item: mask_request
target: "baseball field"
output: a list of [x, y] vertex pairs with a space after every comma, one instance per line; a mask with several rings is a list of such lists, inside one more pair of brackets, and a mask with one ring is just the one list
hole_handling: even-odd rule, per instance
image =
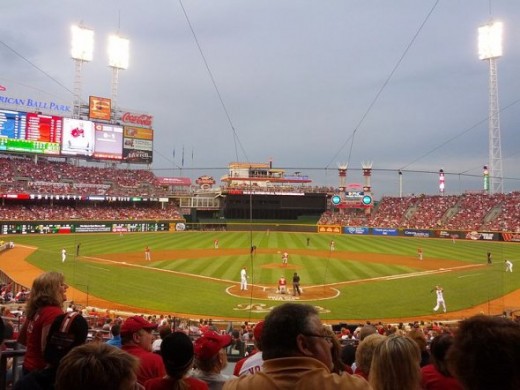
[[[255, 320], [263, 317], [275, 305], [291, 300], [310, 303], [319, 308], [324, 321], [398, 320], [419, 319], [443, 320], [458, 319], [474, 313], [499, 314], [505, 311], [520, 310], [520, 245], [508, 243], [462, 240], [409, 238], [274, 232], [211, 232], [129, 233], [12, 236], [17, 248], [0, 254], [0, 266], [14, 279], [29, 285], [37, 272], [52, 270], [63, 272], [70, 287], [68, 297], [81, 305], [145, 313], [166, 313], [194, 318], [243, 319]], [[277, 281], [282, 275], [286, 277], [290, 289], [293, 272], [299, 273], [303, 291], [300, 297], [277, 293]], [[437, 285], [442, 285], [448, 310], [446, 314], [433, 312], [435, 293], [431, 290]], [[249, 285], [247, 291], [240, 291], [240, 270], [246, 266]], [[515, 272], [505, 272], [504, 259], [513, 261]], [[281, 259], [283, 251], [289, 254], [288, 265], [283, 265]], [[151, 251], [151, 261], [145, 260], [145, 249], [148, 245]], [[493, 264], [487, 265], [486, 252], [492, 252]], [[417, 258], [418, 247], [423, 249], [423, 261]], [[61, 252], [64, 247], [68, 258], [62, 263]], [[328, 244], [335, 240], [335, 250], [331, 251]], [[251, 253], [251, 245], [257, 246], [256, 253]], [[218, 250], [213, 246], [216, 239], [219, 244]]]

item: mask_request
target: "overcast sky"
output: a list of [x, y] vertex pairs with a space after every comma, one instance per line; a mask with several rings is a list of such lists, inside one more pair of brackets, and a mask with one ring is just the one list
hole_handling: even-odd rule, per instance
[[118, 105], [154, 116], [154, 171], [159, 176], [187, 176], [194, 179], [205, 173], [219, 180], [231, 161], [273, 162], [273, 166], [309, 175], [316, 184], [338, 186], [337, 163], [349, 163], [348, 183], [362, 183], [361, 162], [373, 162], [372, 186], [376, 197], [399, 194], [398, 170], [403, 169], [403, 193], [438, 193], [438, 169], [446, 171], [446, 194], [482, 189], [482, 166], [488, 163], [488, 63], [478, 59], [477, 28], [493, 19], [504, 22], [504, 56], [498, 60], [498, 75], [504, 184], [504, 191], [520, 190], [520, 0], [455, 0], [312, 0], [118, 0], [2, 0], [0, 4], [0, 85], [7, 89], [0, 94], [72, 103], [74, 64], [70, 56], [70, 25], [80, 23], [95, 30], [94, 61], [83, 65], [83, 100], [90, 95], [111, 97], [111, 73], [106, 52], [106, 39], [111, 32], [130, 39], [130, 68], [120, 73]]

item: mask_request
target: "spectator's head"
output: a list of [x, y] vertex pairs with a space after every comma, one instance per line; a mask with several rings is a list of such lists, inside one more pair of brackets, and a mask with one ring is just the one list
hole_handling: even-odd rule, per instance
[[366, 324], [360, 329], [359, 334], [359, 339], [360, 341], [364, 340], [364, 338], [372, 334], [378, 333], [376, 327], [370, 324]]
[[66, 298], [66, 291], [68, 287], [65, 283], [63, 274], [56, 272], [45, 272], [38, 276], [33, 282], [30, 295], [26, 307], [27, 317], [33, 319], [39, 308], [47, 306], [56, 306], [61, 307]]
[[421, 357], [418, 345], [411, 339], [405, 336], [397, 335], [392, 335], [385, 338], [382, 342], [378, 344], [374, 350], [370, 368], [369, 381], [373, 388], [379, 390], [404, 389], [420, 389], [421, 372], [420, 371], [420, 361]]
[[171, 327], [167, 325], [162, 325], [164, 326], [159, 327], [159, 335], [161, 339], [163, 339], [167, 336], [172, 333]]
[[448, 333], [444, 333], [440, 335], [433, 338], [430, 344], [430, 348], [431, 360], [433, 364], [437, 369], [441, 373], [445, 376], [449, 377], [451, 374], [448, 369], [446, 362], [446, 356], [449, 349], [453, 343], [454, 337]]
[[367, 336], [360, 342], [356, 350], [355, 355], [356, 367], [359, 368], [367, 379], [370, 372], [373, 354], [375, 349], [386, 337], [376, 333]]
[[343, 346], [341, 354], [341, 359], [343, 363], [344, 364], [349, 366], [350, 368], [355, 361], [355, 356], [357, 348], [354, 342], [349, 342], [344, 345]]
[[505, 390], [520, 389], [520, 370], [518, 369], [520, 360], [520, 324], [503, 317], [491, 317], [483, 315], [476, 315], [461, 322], [454, 338], [453, 344], [448, 352], [447, 359], [450, 370], [459, 380], [465, 388], [474, 390], [487, 389], [498, 389]]
[[84, 344], [87, 338], [88, 332], [88, 322], [83, 318], [79, 312], [68, 312], [70, 313], [60, 315], [55, 319], [50, 327], [44, 352], [44, 358], [46, 362], [52, 366], [57, 366], [62, 358], [74, 347]]
[[231, 344], [232, 340], [231, 336], [226, 334], [222, 335], [210, 330], [202, 334], [199, 338], [195, 340], [194, 346], [195, 360], [195, 366], [199, 369], [206, 372], [219, 372], [227, 366], [227, 354], [224, 348], [225, 348]]
[[262, 334], [264, 323], [264, 321], [259, 321], [255, 326], [253, 330], [254, 344], [255, 342], [256, 347], [258, 350], [262, 350]]
[[138, 315], [127, 318], [122, 324], [120, 332], [121, 334], [121, 340], [123, 345], [132, 344], [139, 346], [147, 351], [151, 351], [153, 339], [152, 331], [157, 328], [157, 324], [150, 323], [142, 317]]
[[331, 353], [331, 348], [332, 344], [327, 340], [329, 336], [326, 336], [323, 331], [323, 327], [317, 311], [313, 306], [305, 304], [286, 303], [274, 308], [266, 317], [262, 334], [263, 359], [268, 360], [277, 358], [302, 356], [315, 358], [325, 364], [329, 369], [333, 368]]
[[140, 361], [135, 357], [120, 349], [103, 343], [89, 343], [77, 347], [71, 350], [61, 361], [57, 372], [55, 386], [55, 390], [90, 390], [94, 389], [99, 390], [131, 390], [135, 389], [136, 381], [136, 371]]
[[121, 332], [121, 325], [117, 324], [114, 324], [110, 329], [111, 334], [115, 337], [120, 336]]
[[414, 327], [411, 331], [408, 332], [407, 336], [409, 337], [416, 342], [419, 347], [421, 351], [427, 351], [427, 343], [426, 338], [422, 330], [419, 328]]
[[341, 358], [342, 346], [335, 333], [332, 329], [326, 326], [323, 326], [323, 334], [330, 336], [327, 340], [331, 345], [331, 356], [333, 365], [332, 372], [336, 373], [341, 375], [345, 370], [345, 366]]
[[161, 349], [160, 351], [168, 376], [174, 379], [179, 380], [183, 377], [192, 366], [194, 358], [194, 346], [189, 336], [182, 332], [175, 332], [165, 336], [161, 344]]

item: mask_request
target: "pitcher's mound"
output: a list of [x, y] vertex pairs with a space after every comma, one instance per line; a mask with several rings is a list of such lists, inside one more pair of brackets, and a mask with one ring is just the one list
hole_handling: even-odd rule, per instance
[[290, 286], [285, 293], [278, 290], [277, 285], [253, 286], [249, 286], [247, 290], [240, 290], [240, 285], [235, 285], [228, 288], [227, 292], [231, 295], [239, 297], [266, 300], [275, 300], [286, 301], [297, 300], [306, 301], [330, 299], [338, 297], [340, 293], [337, 289], [327, 286], [314, 286], [300, 287], [301, 293], [300, 295], [293, 295], [293, 291]]

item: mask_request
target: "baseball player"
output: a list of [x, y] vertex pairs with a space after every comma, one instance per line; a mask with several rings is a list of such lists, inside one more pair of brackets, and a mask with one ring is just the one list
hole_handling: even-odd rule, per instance
[[282, 265], [286, 266], [288, 263], [288, 253], [286, 252], [285, 251], [282, 255]]
[[281, 276], [278, 282], [278, 292], [282, 294], [286, 294], [287, 292], [287, 281], [284, 276]]
[[439, 286], [435, 286], [435, 288], [431, 291], [435, 291], [436, 293], [436, 305], [433, 309], [433, 311], [437, 311], [442, 305], [444, 313], [446, 313], [446, 307], [444, 298], [443, 293], [443, 288]]
[[243, 267], [240, 272], [241, 280], [240, 289], [243, 290], [247, 290], [248, 284], [248, 280], [247, 282], [248, 277], [246, 267]]

